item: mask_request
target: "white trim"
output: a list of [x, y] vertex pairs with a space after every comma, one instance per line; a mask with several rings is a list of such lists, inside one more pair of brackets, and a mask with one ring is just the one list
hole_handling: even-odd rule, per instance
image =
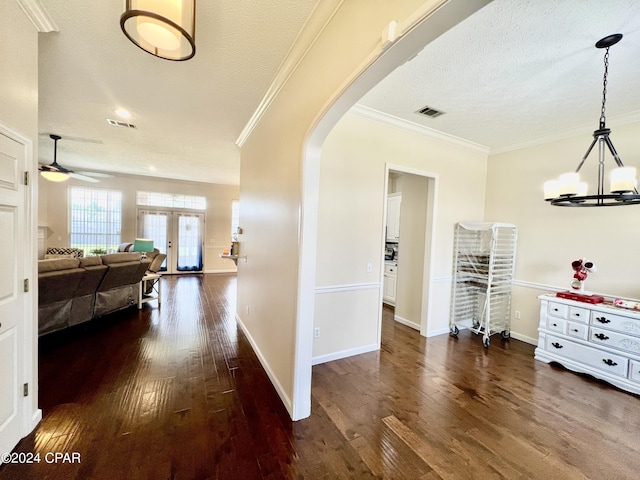
[[[515, 144], [490, 150], [490, 155], [496, 155], [525, 148], [541, 145], [573, 137], [592, 134], [596, 125], [591, 123], [577, 127], [557, 132]], [[633, 123], [640, 122], [640, 111], [636, 111], [620, 115], [615, 117], [607, 118], [607, 124], [609, 128], [616, 126], [620, 126]]]
[[237, 273], [237, 269], [216, 269], [212, 270], [206, 270], [201, 273], [207, 274], [210, 274]]
[[374, 109], [360, 104], [356, 104], [350, 109], [348, 113], [380, 123], [396, 128], [423, 136], [432, 139], [463, 147], [473, 151], [489, 155], [490, 151], [489, 147], [466, 140], [410, 121]]
[[42, 4], [41, 0], [16, 0], [19, 6], [30, 20], [36, 28], [38, 32], [46, 33], [53, 32], [59, 32], [59, 29], [53, 19]]
[[511, 331], [510, 334], [511, 338], [536, 346], [537, 346], [538, 340], [528, 336], [520, 334], [516, 332]]
[[318, 3], [299, 32], [287, 54], [278, 69], [276, 74], [257, 108], [245, 126], [235, 142], [238, 147], [242, 147], [271, 104], [313, 46], [336, 13], [341, 6], [344, 0], [324, 0]]
[[[442, 335], [449, 335], [451, 332], [449, 327], [445, 327], [445, 328], [436, 329], [428, 331], [426, 337], [429, 338]], [[460, 327], [460, 330], [464, 329], [466, 327]]]
[[361, 354], [379, 350], [380, 346], [377, 344], [368, 345], [359, 347], [316, 357], [313, 357], [312, 362], [313, 365], [316, 365], [349, 357]]
[[381, 283], [363, 283], [361, 284], [352, 284], [329, 286], [315, 287], [315, 293], [318, 294], [334, 293], [338, 292], [353, 291], [362, 290], [377, 289], [381, 288]]
[[399, 323], [409, 327], [420, 332], [420, 325], [413, 322], [397, 315], [394, 315], [394, 320]]
[[240, 316], [236, 313], [236, 321], [249, 341], [254, 351], [275, 389], [282, 401], [290, 416], [293, 417], [293, 406], [291, 400], [286, 393], [286, 391], [279, 382], [277, 377], [271, 369], [268, 363], [262, 353], [259, 347], [242, 321]]

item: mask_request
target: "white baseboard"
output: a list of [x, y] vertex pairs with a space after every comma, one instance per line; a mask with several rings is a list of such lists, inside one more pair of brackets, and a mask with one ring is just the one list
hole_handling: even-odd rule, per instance
[[370, 352], [379, 350], [380, 346], [377, 344], [373, 344], [364, 346], [333, 353], [312, 358], [312, 365], [316, 365], [357, 355]]
[[205, 270], [204, 273], [206, 274], [225, 273], [237, 273], [237, 269], [217, 269], [215, 270]]
[[400, 323], [418, 331], [422, 330], [421, 329], [420, 325], [413, 322], [397, 315], [394, 315], [394, 320]]
[[293, 406], [290, 398], [282, 386], [258, 347], [255, 341], [237, 313], [236, 314], [236, 320], [249, 341], [261, 364], [267, 374], [289, 414], [292, 419], [293, 417]]
[[534, 346], [538, 344], [538, 340], [528, 336], [520, 334], [516, 332], [511, 331], [510, 334], [511, 337], [517, 340], [519, 340], [529, 344], [534, 345]]
[[[427, 335], [427, 338], [448, 334], [450, 334], [450, 328], [446, 327], [448, 328], [442, 328], [428, 331], [426, 337]], [[460, 328], [464, 330], [464, 327]]]
[[30, 433], [34, 430], [41, 421], [42, 419], [42, 410], [40, 409], [36, 409], [32, 416], [31, 423], [30, 427], [31, 427], [30, 431], [28, 432]]

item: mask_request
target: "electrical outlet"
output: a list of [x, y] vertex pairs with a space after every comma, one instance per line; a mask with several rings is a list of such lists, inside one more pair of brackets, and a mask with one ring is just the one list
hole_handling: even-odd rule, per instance
[[314, 338], [316, 338], [320, 337], [320, 329], [319, 327], [315, 327], [314, 330]]
[[367, 263], [367, 272], [372, 272], [372, 263]]
[[517, 310], [514, 313], [514, 318], [516, 319], [520, 319], [521, 317], [521, 312]]

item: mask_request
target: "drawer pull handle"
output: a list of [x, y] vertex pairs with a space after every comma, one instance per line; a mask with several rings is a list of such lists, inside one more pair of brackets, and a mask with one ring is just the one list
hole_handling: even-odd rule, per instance
[[580, 314], [579, 313], [575, 313], [576, 318], [577, 317], [580, 317]]
[[609, 339], [609, 337], [601, 333], [596, 333], [598, 334], [594, 334], [594, 338], [595, 337], [599, 339], [604, 341]]
[[556, 308], [552, 309], [556, 312], [558, 312], [558, 308]]
[[604, 317], [597, 317], [596, 320], [601, 323], [604, 324], [610, 323], [612, 321]]
[[577, 333], [580, 331], [577, 329], [572, 329], [572, 331]]
[[563, 348], [563, 345], [560, 344], [556, 342], [553, 342], [551, 345], [557, 349], [559, 349]]
[[555, 327], [557, 327], [557, 324], [555, 323], [551, 324]]
[[611, 366], [617, 366], [618, 364], [612, 360], [610, 359], [603, 359], [603, 361], [606, 365]]

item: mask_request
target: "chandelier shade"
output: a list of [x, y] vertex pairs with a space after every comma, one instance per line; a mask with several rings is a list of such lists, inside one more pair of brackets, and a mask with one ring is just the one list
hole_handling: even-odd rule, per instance
[[125, 12], [121, 15], [120, 22], [123, 33], [136, 45], [145, 51], [160, 58], [176, 61], [183, 61], [192, 58], [196, 53], [195, 40], [195, 16], [196, 0], [125, 0]]
[[[611, 130], [606, 127], [606, 119], [605, 115], [608, 71], [609, 61], [609, 48], [622, 40], [623, 34], [614, 34], [601, 39], [595, 44], [596, 48], [605, 49], [604, 62], [603, 91], [599, 127], [593, 134], [593, 140], [574, 172], [561, 174], [557, 180], [551, 180], [544, 183], [544, 199], [554, 206], [577, 207], [595, 207], [640, 204], [640, 195], [637, 189], [636, 169], [632, 167], [625, 167], [610, 138]], [[596, 194], [588, 194], [588, 186], [586, 182], [581, 181], [579, 172], [592, 151], [598, 143], [598, 156]], [[605, 193], [605, 156], [608, 151], [611, 155], [617, 167], [610, 171], [607, 193]]]

